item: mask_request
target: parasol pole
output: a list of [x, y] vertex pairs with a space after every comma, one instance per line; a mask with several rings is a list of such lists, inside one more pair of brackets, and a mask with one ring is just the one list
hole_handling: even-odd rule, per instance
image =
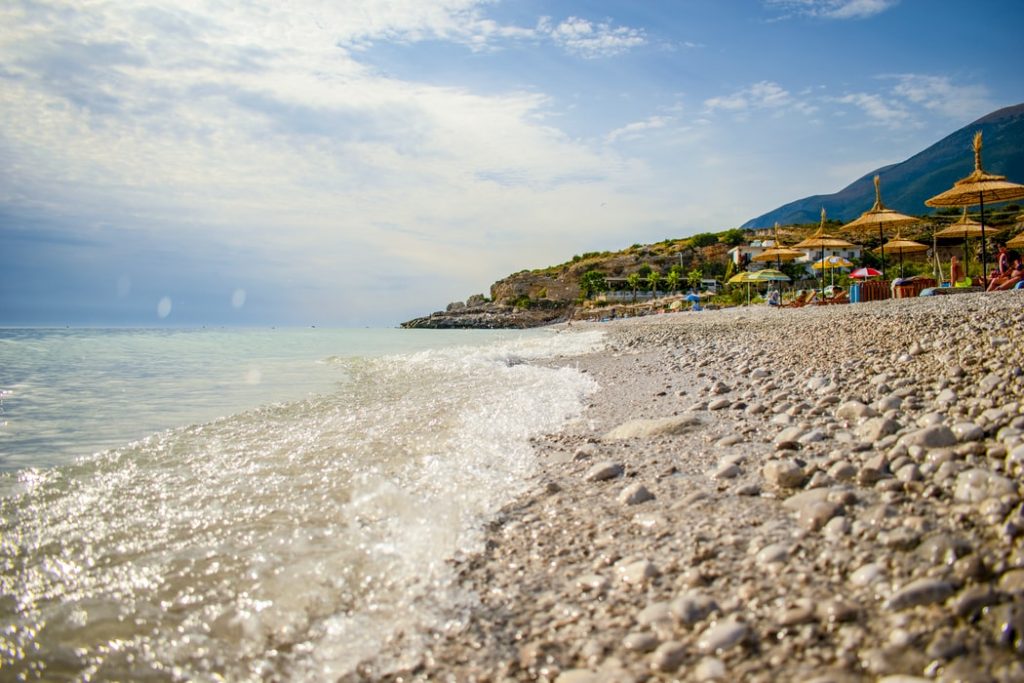
[[979, 195], [981, 228], [982, 250], [982, 265], [983, 285], [986, 290], [988, 286], [987, 269], [986, 238], [985, 233], [983, 192], [979, 191]]
[[[885, 269], [884, 241], [883, 229], [881, 221], [879, 221], [880, 252], [880, 260], [883, 280], [886, 280]], [[901, 275], [902, 278], [902, 272]]]

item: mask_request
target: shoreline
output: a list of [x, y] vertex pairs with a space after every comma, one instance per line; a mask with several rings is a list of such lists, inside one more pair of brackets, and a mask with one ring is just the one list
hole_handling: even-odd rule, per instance
[[777, 311], [764, 308], [670, 314], [597, 324], [574, 323], [571, 330], [606, 329], [610, 338], [606, 351], [551, 363], [578, 367], [601, 384], [581, 418], [534, 444], [541, 467], [530, 491], [503, 509], [487, 527], [485, 546], [478, 554], [453, 561], [456, 585], [476, 602], [470, 614], [456, 614], [411, 667], [389, 672], [386, 663], [403, 650], [399, 638], [352, 676], [395, 680], [541, 680], [566, 682], [659, 680], [857, 681], [909, 675], [922, 680], [1010, 681], [1024, 679], [1024, 518], [1020, 472], [1024, 463], [1023, 298], [1007, 292]]

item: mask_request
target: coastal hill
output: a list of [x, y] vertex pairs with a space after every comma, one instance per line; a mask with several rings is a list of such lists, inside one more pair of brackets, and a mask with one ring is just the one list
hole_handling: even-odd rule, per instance
[[748, 229], [771, 227], [777, 222], [781, 225], [815, 222], [823, 206], [829, 216], [847, 222], [857, 217], [874, 203], [873, 175], [880, 174], [884, 203], [888, 208], [911, 215], [921, 215], [925, 200], [951, 187], [955, 181], [969, 174], [974, 169], [971, 142], [975, 131], [981, 131], [984, 137], [983, 166], [987, 171], [1019, 180], [1024, 177], [1024, 103], [995, 111], [960, 129], [921, 152], [900, 163], [880, 168], [865, 175], [834, 194], [811, 196], [791, 202], [746, 222], [742, 227]]
[[[493, 283], [488, 294], [475, 294], [463, 302], [451, 302], [445, 310], [402, 323], [403, 328], [526, 328], [552, 323], [570, 317], [582, 298], [581, 284], [589, 273], [598, 273], [604, 285], [624, 290], [630, 287], [624, 280], [635, 273], [644, 279], [650, 271], [657, 271], [663, 278], [676, 269], [682, 288], [692, 273], [699, 271], [701, 277], [722, 279], [728, 276], [727, 250], [750, 239], [755, 231], [779, 223], [790, 244], [809, 234], [818, 224], [821, 208], [826, 207], [830, 230], [858, 216], [874, 203], [873, 174], [881, 175], [884, 201], [889, 208], [912, 215], [930, 214], [923, 201], [947, 189], [972, 170], [971, 139], [976, 130], [984, 132], [983, 164], [986, 170], [1019, 181], [1024, 177], [1024, 103], [998, 110], [959, 130], [904, 162], [879, 169], [861, 178], [835, 194], [813, 196], [790, 203], [745, 223], [742, 227], [715, 233], [702, 233], [688, 238], [668, 239], [652, 245], [637, 244], [617, 252], [595, 252], [574, 256], [570, 261], [543, 269], [519, 271]], [[1009, 213], [991, 219], [996, 222], [1013, 222]], [[672, 288], [663, 279], [660, 292]], [[1007, 207], [1015, 216], [1018, 207]]]

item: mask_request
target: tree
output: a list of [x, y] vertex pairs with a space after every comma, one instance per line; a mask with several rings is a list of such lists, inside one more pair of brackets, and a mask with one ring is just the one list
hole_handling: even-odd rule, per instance
[[673, 292], [678, 291], [682, 278], [681, 273], [677, 266], [674, 266], [669, 272], [665, 278], [666, 286]]
[[648, 274], [647, 279], [648, 284], [654, 294], [655, 298], [657, 295], [658, 285], [663, 277], [660, 272], [652, 269], [650, 273]]
[[694, 249], [713, 245], [719, 242], [718, 236], [713, 233], [699, 233], [692, 236], [689, 241], [689, 246]]
[[595, 294], [602, 292], [607, 291], [608, 287], [607, 282], [604, 276], [601, 272], [594, 270], [590, 270], [582, 275], [579, 282], [580, 289], [586, 298], [590, 298]]
[[687, 283], [692, 290], [698, 290], [702, 279], [703, 279], [703, 274], [701, 270], [697, 269], [692, 269], [687, 275]]
[[735, 247], [743, 244], [746, 240], [746, 234], [744, 230], [740, 228], [735, 228], [723, 232], [719, 237], [719, 241], [731, 247]]
[[635, 304], [637, 291], [640, 285], [641, 277], [639, 273], [635, 272], [630, 274], [626, 277], [626, 281], [632, 291], [632, 299]]

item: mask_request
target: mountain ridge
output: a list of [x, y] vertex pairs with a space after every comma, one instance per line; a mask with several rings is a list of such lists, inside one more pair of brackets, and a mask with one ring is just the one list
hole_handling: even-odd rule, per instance
[[994, 111], [959, 129], [922, 151], [901, 162], [881, 167], [861, 177], [835, 193], [815, 195], [792, 201], [746, 222], [740, 227], [744, 229], [768, 228], [777, 222], [782, 225], [810, 223], [816, 221], [823, 206], [830, 217], [847, 223], [871, 207], [874, 201], [873, 177], [877, 174], [881, 177], [883, 203], [889, 208], [910, 215], [919, 215], [932, 212], [924, 204], [924, 200], [951, 187], [955, 181], [969, 174], [973, 169], [971, 140], [975, 132], [980, 130], [984, 136], [983, 167], [989, 172], [1007, 176], [1011, 180], [1024, 177], [1024, 102]]

